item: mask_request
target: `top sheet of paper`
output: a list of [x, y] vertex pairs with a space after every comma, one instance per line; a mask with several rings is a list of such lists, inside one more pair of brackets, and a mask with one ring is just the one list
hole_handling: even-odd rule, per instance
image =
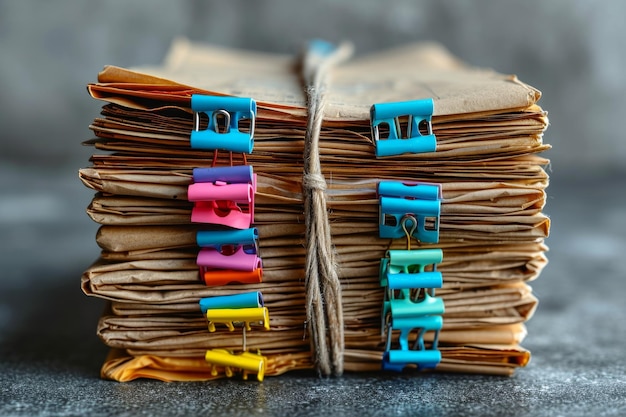
[[[373, 103], [411, 100], [431, 97], [435, 102], [434, 115], [450, 115], [526, 108], [534, 104], [541, 97], [539, 91], [521, 82], [513, 75], [503, 75], [492, 71], [467, 67], [439, 45], [430, 43], [419, 43], [355, 58], [334, 70], [325, 111], [327, 120], [369, 120], [369, 109]], [[136, 83], [181, 84], [214, 93], [252, 97], [258, 102], [277, 108], [301, 109], [305, 107], [305, 97], [298, 69], [298, 57], [292, 56], [227, 49], [192, 43], [184, 39], [178, 39], [173, 43], [163, 66], [137, 68], [131, 71], [109, 66], [99, 76], [100, 83]], [[144, 74], [160, 78], [152, 79]]]

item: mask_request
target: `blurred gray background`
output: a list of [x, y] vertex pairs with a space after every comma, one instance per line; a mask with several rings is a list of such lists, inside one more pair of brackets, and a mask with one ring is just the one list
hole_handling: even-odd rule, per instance
[[[540, 307], [530, 324], [526, 345], [534, 352], [533, 363], [513, 379], [443, 376], [417, 380], [349, 377], [335, 382], [285, 379], [259, 386], [287, 405], [293, 416], [300, 401], [307, 400], [309, 415], [334, 414], [337, 399], [343, 403], [341, 415], [376, 414], [376, 402], [394, 401], [394, 415], [414, 415], [417, 409], [433, 415], [626, 415], [625, 320], [626, 225], [624, 221], [626, 140], [622, 125], [626, 115], [626, 50], [626, 2], [582, 0], [469, 1], [349, 0], [304, 1], [280, 0], [265, 1], [135, 0], [83, 1], [0, 0], [0, 387], [0, 415], [67, 415], [152, 414], [168, 409], [170, 416], [211, 409], [194, 401], [205, 392], [205, 384], [182, 391], [177, 384], [111, 384], [98, 380], [98, 369], [107, 351], [95, 337], [95, 328], [103, 303], [83, 296], [79, 288], [79, 275], [99, 254], [94, 241], [97, 226], [83, 213], [93, 194], [78, 181], [77, 170], [87, 165], [92, 149], [80, 145], [92, 136], [88, 126], [103, 104], [88, 97], [85, 87], [104, 65], [132, 66], [161, 63], [173, 37], [182, 36], [219, 45], [295, 54], [306, 40], [315, 37], [333, 41], [352, 40], [358, 55], [417, 40], [437, 40], [466, 62], [514, 75], [544, 92], [540, 104], [548, 111], [551, 125], [543, 139], [555, 147], [545, 155], [552, 159], [547, 212], [553, 219], [552, 236], [548, 239], [550, 264], [533, 287], [540, 299]], [[264, 392], [233, 382], [210, 389], [232, 391], [228, 404], [240, 403], [241, 416], [253, 409], [258, 413], [280, 410], [264, 402]], [[368, 396], [380, 382], [403, 398]], [[294, 391], [296, 383], [304, 392]]]
[[626, 155], [626, 143], [621, 136], [620, 123], [626, 113], [626, 78], [622, 73], [626, 65], [624, 16], [626, 3], [618, 1], [569, 0], [491, 1], [384, 1], [374, 0], [294, 1], [202, 1], [114, 0], [98, 2], [63, 0], [41, 2], [1, 0], [0, 5], [0, 123], [2, 127], [2, 164], [26, 163], [56, 169], [84, 164], [85, 153], [77, 143], [91, 136], [86, 127], [100, 106], [87, 97], [84, 85], [95, 80], [98, 71], [106, 64], [129, 66], [160, 63], [172, 38], [179, 36], [229, 46], [289, 53], [297, 52], [303, 43], [314, 36], [332, 41], [353, 40], [358, 54], [417, 40], [434, 40], [443, 43], [456, 55], [474, 65], [493, 68], [503, 73], [513, 73], [543, 92], [542, 106], [549, 111], [552, 124], [546, 138], [559, 151], [552, 153], [556, 170], [619, 169]]

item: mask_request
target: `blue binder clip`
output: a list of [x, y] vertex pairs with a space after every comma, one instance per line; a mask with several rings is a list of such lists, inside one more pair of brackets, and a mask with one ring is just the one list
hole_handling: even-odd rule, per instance
[[203, 298], [199, 300], [199, 306], [204, 316], [206, 316], [206, 312], [210, 309], [229, 309], [252, 308], [257, 308], [265, 306], [261, 292], [257, 291], [251, 292], [222, 296], [216, 296]]
[[407, 235], [427, 243], [437, 243], [439, 239], [439, 221], [441, 209], [441, 185], [437, 184], [417, 183], [407, 183], [391, 181], [381, 181], [378, 186], [378, 194], [380, 198], [379, 235], [382, 238], [400, 238]]
[[[376, 156], [380, 157], [412, 153], [436, 152], [436, 138], [432, 131], [432, 117], [434, 105], [432, 98], [412, 101], [374, 104], [370, 111], [372, 136], [376, 147]], [[402, 126], [404, 120], [406, 120], [406, 125]]]
[[245, 229], [216, 230], [210, 231], [201, 230], [196, 233], [196, 242], [198, 246], [205, 248], [215, 248], [219, 252], [223, 252], [223, 247], [231, 247], [233, 251], [240, 246], [244, 248], [244, 252], [251, 254], [258, 254], [258, 230], [254, 228]]
[[420, 351], [416, 350], [410, 350], [406, 351], [402, 350], [389, 350], [384, 352], [382, 362], [382, 370], [389, 371], [401, 372], [410, 364], [417, 365], [417, 370], [434, 369], [441, 361], [441, 352], [437, 349], [430, 350], [424, 350]]
[[193, 180], [197, 183], [212, 183], [221, 182], [229, 184], [238, 183], [252, 183], [254, 179], [253, 169], [251, 165], [239, 165], [235, 166], [228, 166], [197, 168], [193, 168]]
[[[257, 108], [256, 103], [252, 98], [212, 96], [200, 95], [191, 95], [191, 107], [194, 112], [194, 129], [190, 136], [191, 147], [195, 149], [212, 150], [224, 150], [234, 152], [251, 153], [253, 148], [253, 140]], [[200, 129], [201, 114], [205, 114], [208, 118], [208, 127], [204, 130]], [[244, 129], [241, 123], [244, 120], [249, 120], [249, 128]]]
[[[250, 323], [257, 323], [262, 325], [265, 330], [270, 330], [269, 313], [268, 308], [263, 306], [263, 300], [260, 292], [250, 292], [241, 294], [226, 296], [221, 296], [204, 298], [199, 301], [200, 308], [207, 319], [209, 332], [215, 332], [216, 328], [215, 324], [224, 324], [230, 331], [234, 331], [234, 323], [242, 323], [245, 330], [251, 330]], [[246, 350], [246, 334], [244, 330], [243, 336], [244, 340], [244, 350]]]

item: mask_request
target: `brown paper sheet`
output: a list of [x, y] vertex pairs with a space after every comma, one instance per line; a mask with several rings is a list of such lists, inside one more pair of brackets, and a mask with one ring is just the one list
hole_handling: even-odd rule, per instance
[[[435, 99], [435, 115], [446, 115], [464, 113], [478, 113], [508, 109], [525, 109], [534, 104], [540, 97], [539, 91], [521, 82], [514, 75], [501, 75], [493, 71], [466, 67], [437, 44], [424, 45], [416, 44], [357, 58], [338, 68], [334, 75], [324, 118], [328, 120], [365, 120], [369, 118], [369, 105], [377, 102], [400, 101], [431, 97]], [[90, 92], [97, 98], [142, 96], [175, 101], [175, 97], [189, 98], [190, 91], [231, 95], [246, 95], [255, 98], [262, 105], [300, 116], [304, 116], [305, 99], [294, 57], [264, 53], [228, 50], [192, 43], [180, 38], [172, 47], [164, 65], [157, 67], [146, 67], [132, 71], [108, 66], [99, 76], [100, 85], [90, 85]], [[142, 84], [148, 85], [172, 86], [177, 90], [151, 94], [140, 88]]]
[[[132, 355], [120, 349], [112, 349], [101, 371], [102, 377], [123, 382], [144, 378], [156, 379], [167, 382], [174, 381], [204, 381], [226, 377], [223, 368], [214, 375], [202, 356], [188, 357], [172, 357], [153, 355]], [[530, 359], [530, 353], [517, 345], [470, 345], [451, 348], [442, 348], [442, 361], [436, 370], [446, 372], [476, 373], [508, 376], [513, 374], [515, 368], [526, 365]], [[313, 369], [308, 351], [272, 356], [268, 357], [266, 376], [277, 376], [289, 371]], [[381, 354], [370, 351], [348, 350], [345, 353], [345, 366], [347, 372], [379, 371], [380, 367]]]
[[[100, 337], [114, 350], [102, 369], [103, 376], [121, 381], [144, 377], [166, 380], [201, 380], [213, 378], [201, 357], [207, 348], [240, 349], [241, 332], [208, 332], [197, 306], [198, 298], [260, 289], [270, 311], [272, 331], [255, 330], [247, 333], [247, 344], [268, 354], [268, 376], [313, 366], [304, 324], [304, 228], [301, 183], [306, 116], [305, 101], [294, 57], [208, 47], [181, 39], [175, 42], [163, 66], [130, 70], [109, 66], [87, 90], [94, 98], [106, 101], [101, 114], [90, 126], [97, 138], [85, 143], [107, 153], [94, 154], [90, 166], [79, 171], [80, 180], [97, 193], [86, 212], [102, 226], [95, 237], [103, 256], [81, 276], [83, 292], [112, 302], [97, 328]], [[547, 160], [537, 155], [551, 147], [542, 141], [548, 115], [537, 105], [541, 93], [512, 76], [466, 66], [436, 44], [417, 44], [356, 58], [335, 69], [320, 140], [320, 159], [327, 184], [327, 203], [342, 285], [346, 340], [345, 367], [348, 371], [379, 370], [383, 343], [380, 333], [380, 311], [383, 292], [378, 282], [380, 259], [388, 249], [406, 248], [406, 239], [379, 239], [376, 184], [383, 179], [442, 183], [443, 198], [439, 244], [427, 246], [443, 248], [444, 287], [436, 292], [445, 300], [444, 329], [440, 336], [443, 359], [437, 370], [508, 375], [528, 362], [529, 353], [519, 346], [527, 332], [523, 323], [531, 317], [538, 303], [527, 283], [537, 278], [547, 261], [543, 241], [549, 235], [550, 219], [542, 213], [548, 184]], [[195, 261], [195, 233], [201, 226], [191, 224], [186, 192], [193, 167], [250, 163], [259, 177], [254, 220], [259, 232], [264, 271], [263, 283], [208, 288], [200, 282]], [[188, 147], [192, 120], [189, 101], [191, 94], [204, 93], [252, 96], [258, 101], [254, 152], [248, 156], [192, 150]], [[438, 152], [376, 159], [368, 121], [371, 103], [422, 98], [434, 98], [433, 130], [437, 137]]]

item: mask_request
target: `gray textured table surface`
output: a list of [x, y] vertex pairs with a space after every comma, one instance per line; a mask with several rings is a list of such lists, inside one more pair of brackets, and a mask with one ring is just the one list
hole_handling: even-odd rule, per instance
[[74, 172], [28, 174], [25, 168], [0, 166], [0, 222], [2, 275], [0, 281], [0, 416], [144, 415], [310, 415], [395, 415], [462, 416], [468, 415], [549, 416], [626, 416], [626, 310], [624, 300], [626, 296], [626, 197], [625, 176], [585, 179], [553, 177], [547, 209], [553, 220], [552, 236], [548, 239], [550, 264], [533, 287], [541, 302], [538, 311], [528, 325], [529, 335], [523, 345], [533, 351], [532, 363], [511, 378], [464, 375], [429, 374], [410, 377], [401, 375], [351, 374], [339, 379], [320, 379], [310, 374], [292, 374], [259, 382], [234, 380], [205, 383], [164, 383], [142, 380], [123, 384], [100, 380], [97, 373], [107, 351], [95, 336], [95, 326], [103, 304], [80, 293], [78, 277], [99, 252], [93, 240], [96, 229], [83, 212], [92, 195], [79, 184]]

